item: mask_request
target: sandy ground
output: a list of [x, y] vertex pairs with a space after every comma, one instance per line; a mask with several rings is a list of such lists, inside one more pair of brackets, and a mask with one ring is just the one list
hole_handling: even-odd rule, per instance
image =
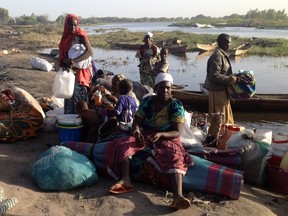
[[[47, 149], [46, 144], [55, 144], [59, 143], [59, 135], [56, 133], [51, 133], [43, 132], [37, 136], [24, 141], [12, 143], [0, 143], [0, 186], [4, 188], [6, 198], [15, 197], [20, 201], [4, 215], [13, 215], [46, 216], [51, 215], [55, 216], [98, 215], [179, 215], [259, 215], [263, 216], [280, 215], [288, 215], [288, 196], [273, 193], [264, 189], [245, 184], [243, 185], [239, 200], [229, 200], [221, 199], [221, 203], [217, 197], [191, 191], [185, 191], [186, 197], [194, 193], [198, 198], [209, 202], [195, 203], [191, 203], [191, 207], [186, 210], [173, 211], [168, 207], [172, 200], [170, 197], [165, 197], [165, 190], [145, 184], [135, 183], [136, 190], [134, 192], [116, 196], [108, 194], [107, 190], [114, 182], [111, 177], [100, 176], [97, 184], [90, 187], [83, 187], [75, 190], [58, 192], [56, 191], [48, 192], [40, 190], [35, 184], [31, 176], [31, 167], [39, 155]], [[5, 48], [6, 43], [8, 50], [15, 46], [21, 50], [21, 53], [0, 56], [0, 88], [4, 89], [10, 85], [20, 87], [32, 94], [35, 98], [47, 96], [51, 96], [51, 86], [55, 75], [55, 71], [45, 72], [32, 69], [30, 63], [31, 58], [38, 55], [33, 51], [30, 51], [9, 39], [5, 38], [1, 38], [1, 45], [0, 50]], [[43, 56], [38, 57], [45, 58], [51, 62], [53, 59]]]

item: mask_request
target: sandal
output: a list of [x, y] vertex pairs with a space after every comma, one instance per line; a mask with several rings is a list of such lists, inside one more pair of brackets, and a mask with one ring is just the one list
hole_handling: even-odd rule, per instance
[[172, 205], [171, 203], [170, 207], [178, 210], [179, 209], [186, 209], [190, 207], [190, 201], [186, 198], [182, 196], [181, 197], [177, 197], [177, 198], [173, 200]]

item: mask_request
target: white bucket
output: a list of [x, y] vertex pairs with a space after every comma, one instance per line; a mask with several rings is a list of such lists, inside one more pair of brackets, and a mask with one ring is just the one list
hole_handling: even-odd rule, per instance
[[71, 127], [80, 126], [82, 123], [82, 118], [77, 114], [66, 114], [62, 115], [59, 115], [58, 118], [58, 125], [62, 126]]

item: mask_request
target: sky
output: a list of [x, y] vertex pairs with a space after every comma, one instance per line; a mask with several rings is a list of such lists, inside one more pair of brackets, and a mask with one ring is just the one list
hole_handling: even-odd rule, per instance
[[285, 12], [288, 13], [288, 0], [176, 0], [144, 0], [140, 1], [136, 0], [104, 0], [100, 1], [94, 0], [0, 0], [0, 8], [4, 8], [8, 10], [10, 17], [18, 17], [24, 15], [30, 16], [33, 12], [36, 15], [48, 15], [49, 20], [54, 21], [58, 16], [69, 13], [74, 13], [83, 18], [94, 17], [126, 17], [130, 18], [153, 17], [165, 17], [169, 18], [174, 17], [193, 17], [200, 14], [213, 17], [221, 17], [233, 14], [245, 15], [248, 11], [257, 9], [261, 11], [264, 10], [273, 9], [277, 11], [285, 9]]

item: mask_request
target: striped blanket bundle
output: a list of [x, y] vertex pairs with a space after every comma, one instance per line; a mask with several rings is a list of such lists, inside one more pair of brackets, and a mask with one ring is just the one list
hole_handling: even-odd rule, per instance
[[232, 100], [239, 99], [244, 99], [252, 97], [255, 93], [256, 81], [253, 74], [253, 71], [247, 70], [240, 70], [238, 71], [240, 72], [235, 75], [240, 78], [241, 81], [235, 84], [229, 86], [227, 90]]

